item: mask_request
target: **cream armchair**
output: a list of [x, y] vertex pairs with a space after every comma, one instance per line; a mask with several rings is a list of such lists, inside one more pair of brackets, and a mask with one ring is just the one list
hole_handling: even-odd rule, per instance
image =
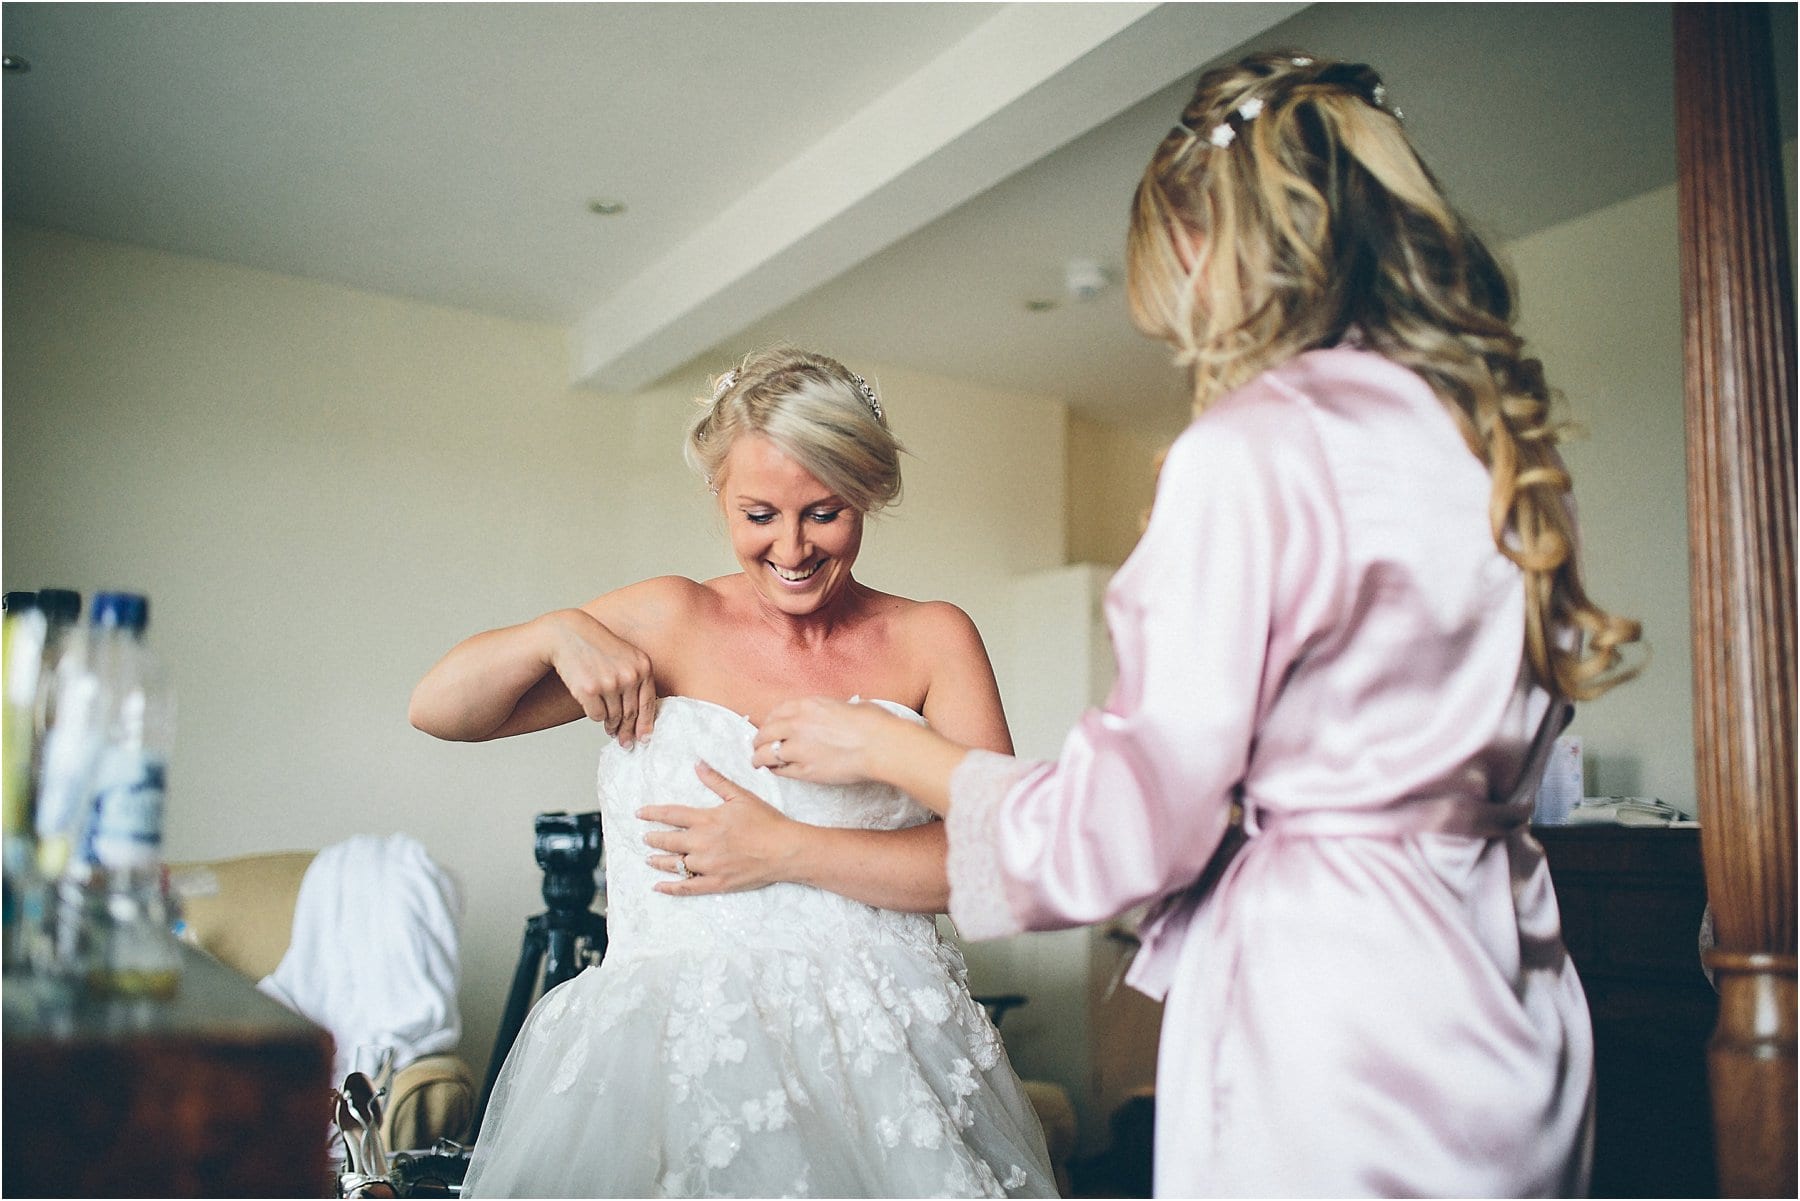
[[[254, 982], [274, 972], [288, 948], [301, 882], [314, 857], [313, 851], [259, 854], [172, 866], [172, 876], [183, 903], [188, 934], [200, 947]], [[429, 1148], [440, 1136], [464, 1141], [469, 1133], [476, 1096], [469, 1067], [456, 1055], [434, 1053], [398, 1067], [391, 1083], [382, 1123], [385, 1145], [391, 1149]]]

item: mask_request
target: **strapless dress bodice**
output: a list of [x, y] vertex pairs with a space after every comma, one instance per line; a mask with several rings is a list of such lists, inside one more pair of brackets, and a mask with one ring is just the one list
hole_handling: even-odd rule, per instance
[[[923, 948], [939, 941], [931, 916], [882, 910], [808, 886], [782, 883], [747, 892], [674, 898], [654, 891], [654, 884], [674, 878], [647, 863], [655, 851], [644, 839], [649, 832], [669, 828], [637, 818], [637, 809], [654, 803], [709, 809], [722, 801], [697, 778], [696, 765], [703, 761], [790, 818], [816, 826], [888, 830], [910, 827], [931, 819], [930, 813], [906, 795], [886, 784], [825, 785], [786, 778], [751, 764], [755, 728], [748, 719], [723, 705], [676, 695], [661, 700], [652, 737], [628, 749], [609, 742], [599, 759], [598, 786], [603, 826], [609, 955], [685, 953], [699, 947], [813, 949], [837, 935], [849, 944], [899, 941]], [[924, 722], [918, 713], [890, 701], [869, 701], [912, 720]]]

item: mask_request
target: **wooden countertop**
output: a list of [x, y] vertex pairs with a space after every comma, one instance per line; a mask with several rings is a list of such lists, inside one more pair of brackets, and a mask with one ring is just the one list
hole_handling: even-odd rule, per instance
[[0, 1190], [11, 1196], [329, 1196], [326, 1159], [332, 1045], [329, 1033], [256, 991], [250, 982], [200, 951], [184, 947], [184, 978], [169, 1000], [68, 998], [32, 979], [7, 980], [1, 989], [4, 1088], [0, 1114], [5, 1150]]

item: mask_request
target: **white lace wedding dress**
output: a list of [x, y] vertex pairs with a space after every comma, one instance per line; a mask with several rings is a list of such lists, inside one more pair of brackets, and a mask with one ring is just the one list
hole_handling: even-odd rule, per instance
[[899, 829], [928, 819], [927, 811], [886, 785], [822, 786], [779, 778], [749, 765], [753, 728], [744, 717], [711, 702], [673, 696], [662, 700], [652, 738], [631, 751], [609, 743], [598, 768], [607, 882], [609, 948], [603, 962], [548, 993], [530, 1013], [498, 1080], [464, 1186], [464, 1196], [1055, 1196], [1040, 1125], [983, 1009], [969, 997], [961, 954], [940, 939], [933, 917], [878, 909], [806, 886], [782, 883], [751, 892], [679, 899], [651, 891], [658, 878], [636, 809], [648, 803], [718, 804], [694, 774], [695, 761], [704, 760], [795, 819], [820, 825]]

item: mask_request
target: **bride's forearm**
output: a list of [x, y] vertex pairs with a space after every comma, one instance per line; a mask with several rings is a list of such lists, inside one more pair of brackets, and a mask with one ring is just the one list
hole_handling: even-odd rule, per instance
[[909, 912], [939, 913], [947, 909], [949, 894], [946, 864], [947, 845], [941, 821], [899, 830], [876, 830], [822, 827], [798, 824], [786, 874], [793, 882], [811, 885], [876, 907]]

